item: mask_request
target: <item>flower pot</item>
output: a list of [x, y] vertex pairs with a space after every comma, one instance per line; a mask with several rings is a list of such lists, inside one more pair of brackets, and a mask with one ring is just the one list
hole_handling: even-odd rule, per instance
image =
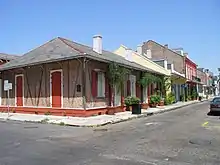
[[142, 103], [141, 106], [142, 109], [147, 109], [149, 105], [146, 103]]
[[114, 115], [115, 113], [115, 107], [108, 107], [107, 114], [110, 115]]
[[141, 105], [139, 104], [133, 104], [132, 107], [132, 114], [141, 114]]
[[155, 103], [153, 103], [151, 104], [150, 105], [151, 108], [156, 108], [157, 106], [157, 104]]
[[126, 105], [126, 111], [131, 111], [132, 110], [132, 106], [130, 106]]
[[164, 106], [164, 101], [160, 101], [159, 104], [159, 106]]

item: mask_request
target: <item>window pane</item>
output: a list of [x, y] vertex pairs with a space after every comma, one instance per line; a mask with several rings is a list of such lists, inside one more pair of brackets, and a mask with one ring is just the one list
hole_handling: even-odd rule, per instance
[[105, 93], [105, 80], [104, 73], [100, 72], [98, 74], [98, 86], [97, 91], [98, 89], [97, 94], [98, 92], [98, 97], [104, 97]]
[[220, 98], [216, 98], [212, 101], [215, 103], [220, 103]]

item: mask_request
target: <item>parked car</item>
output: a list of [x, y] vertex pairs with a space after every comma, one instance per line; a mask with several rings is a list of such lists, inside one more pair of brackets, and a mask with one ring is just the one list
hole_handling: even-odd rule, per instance
[[210, 112], [220, 112], [220, 97], [218, 96], [219, 97], [215, 97], [210, 103]]

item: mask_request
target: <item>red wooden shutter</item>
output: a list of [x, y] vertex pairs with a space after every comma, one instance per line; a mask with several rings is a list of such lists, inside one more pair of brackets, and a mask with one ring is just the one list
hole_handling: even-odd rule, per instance
[[97, 97], [97, 90], [98, 80], [98, 76], [97, 72], [93, 70], [92, 73], [92, 95], [93, 97]]
[[151, 94], [151, 90], [150, 92], [151, 89], [149, 84], [147, 88], [147, 92], [148, 98]]
[[131, 87], [130, 80], [127, 80], [127, 96], [130, 96], [131, 94], [131, 90], [130, 89]]
[[151, 94], [150, 89], [151, 91], [150, 87], [150, 83], [147, 87], [147, 91], [148, 103], [150, 102], [150, 98]]
[[140, 89], [141, 90], [140, 86], [137, 82], [136, 84], [136, 97], [140, 98], [141, 93]]
[[155, 94], [154, 93], [154, 84], [152, 82], [151, 87], [151, 95]]
[[108, 98], [109, 96], [109, 83], [106, 73], [105, 75], [105, 97]]

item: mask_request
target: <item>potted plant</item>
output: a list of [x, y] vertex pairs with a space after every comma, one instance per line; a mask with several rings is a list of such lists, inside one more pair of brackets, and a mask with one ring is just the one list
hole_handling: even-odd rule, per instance
[[189, 94], [187, 97], [187, 101], [190, 101], [192, 98]]
[[108, 81], [109, 84], [111, 89], [115, 89], [116, 87], [117, 91], [113, 90], [112, 91], [111, 101], [110, 102], [111, 106], [115, 106], [115, 104], [114, 99], [116, 94], [115, 92], [119, 93], [120, 91], [123, 97], [124, 90], [123, 92], [124, 87], [124, 83], [126, 80], [127, 75], [130, 73], [130, 70], [117, 64], [113, 62], [114, 63], [110, 63], [108, 67], [107, 75]]
[[150, 97], [150, 107], [155, 108], [158, 104], [159, 103], [158, 100], [158, 96], [157, 95], [153, 95], [151, 96]]
[[160, 98], [159, 105], [160, 106], [164, 106], [164, 98]]
[[180, 101], [182, 101], [182, 103], [185, 99], [183, 94], [181, 94], [180, 97]]
[[141, 114], [141, 110], [140, 99], [136, 97], [131, 97], [130, 99], [130, 103], [132, 107], [132, 114]]
[[202, 101], [202, 96], [200, 96], [198, 97], [199, 101]]
[[129, 96], [124, 99], [124, 100], [126, 107], [126, 111], [131, 111], [131, 96]]
[[169, 93], [166, 97], [164, 101], [165, 103], [165, 105], [169, 105], [174, 103], [175, 101], [175, 97], [173, 93]]

